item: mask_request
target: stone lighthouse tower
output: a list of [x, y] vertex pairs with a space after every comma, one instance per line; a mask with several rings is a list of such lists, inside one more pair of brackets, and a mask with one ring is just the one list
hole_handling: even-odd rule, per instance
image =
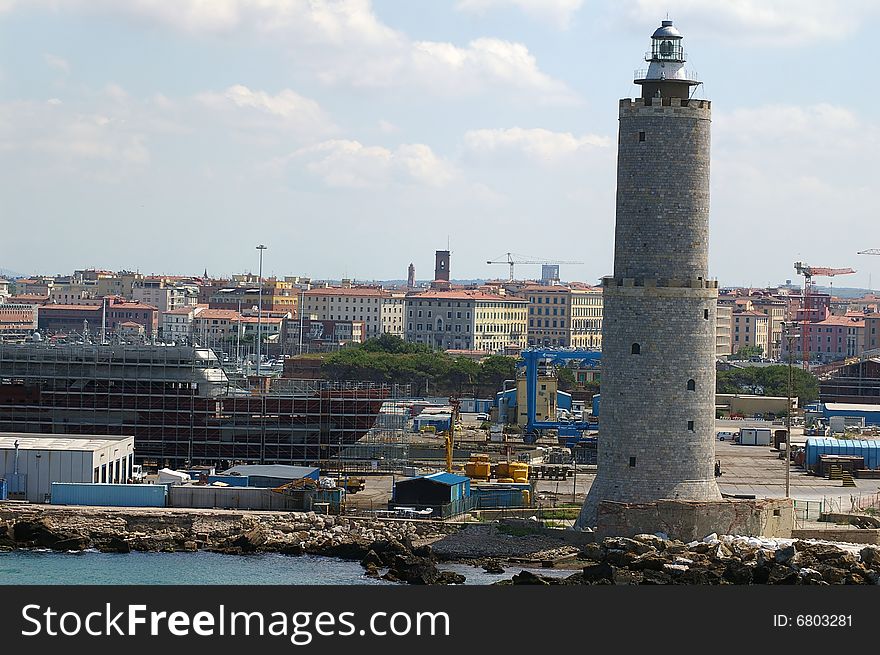
[[667, 19], [653, 34], [647, 69], [636, 72], [635, 81], [643, 89], [641, 98], [620, 100], [615, 245], [613, 276], [603, 278], [604, 301], [600, 427], [597, 476], [583, 506], [578, 523], [581, 528], [595, 526], [600, 501], [639, 503], [668, 499], [709, 501], [721, 499], [714, 476], [715, 362], [716, 281], [708, 279], [709, 162], [710, 158], [710, 101], [690, 99], [691, 90], [699, 83], [686, 67], [681, 33]]

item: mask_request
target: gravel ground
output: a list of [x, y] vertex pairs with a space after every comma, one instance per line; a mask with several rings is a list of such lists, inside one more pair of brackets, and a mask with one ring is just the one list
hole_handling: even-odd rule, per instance
[[557, 538], [536, 534], [519, 536], [508, 534], [499, 530], [497, 524], [468, 524], [464, 529], [432, 543], [432, 550], [442, 559], [499, 558], [512, 558], [548, 559], [578, 552], [578, 548], [566, 544]]

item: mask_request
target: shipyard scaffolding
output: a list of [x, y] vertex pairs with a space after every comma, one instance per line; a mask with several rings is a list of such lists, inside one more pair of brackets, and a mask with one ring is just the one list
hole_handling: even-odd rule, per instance
[[393, 385], [359, 382], [337, 382], [260, 377], [231, 380], [213, 350], [192, 346], [74, 344], [0, 344], [0, 431], [66, 434], [107, 434], [135, 436], [135, 460], [150, 467], [207, 465], [225, 468], [239, 463], [316, 464], [327, 468], [344, 459], [373, 461], [385, 450], [399, 458], [402, 431], [376, 424], [383, 407], [395, 414], [397, 399], [409, 394], [409, 389]]

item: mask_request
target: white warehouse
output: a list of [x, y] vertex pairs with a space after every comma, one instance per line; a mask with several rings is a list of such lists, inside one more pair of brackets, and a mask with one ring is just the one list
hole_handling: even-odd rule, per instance
[[69, 435], [10, 433], [0, 433], [0, 477], [7, 480], [9, 499], [18, 499], [41, 503], [49, 501], [52, 482], [85, 483], [93, 482], [106, 483], [125, 483], [131, 478], [134, 452], [134, 437], [109, 435]]

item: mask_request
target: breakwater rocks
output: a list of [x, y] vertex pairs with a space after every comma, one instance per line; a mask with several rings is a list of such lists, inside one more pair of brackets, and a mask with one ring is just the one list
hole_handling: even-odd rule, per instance
[[880, 585], [880, 548], [797, 540], [773, 540], [711, 535], [701, 542], [685, 543], [663, 539], [654, 535], [638, 535], [634, 538], [608, 537], [597, 543], [588, 544], [581, 549], [578, 557], [584, 561], [583, 570], [565, 578], [552, 578], [524, 571], [507, 580], [495, 584], [636, 585], [726, 585], [768, 584], [773, 585]]
[[78, 551], [87, 549], [123, 553], [134, 551], [152, 552], [205, 551], [233, 554], [272, 552], [292, 555], [309, 554], [360, 560], [375, 559], [376, 575], [380, 567], [389, 569], [385, 575], [389, 580], [428, 584], [461, 582], [453, 576], [445, 576], [435, 569], [433, 554], [427, 544], [457, 530], [457, 526], [437, 522], [364, 519], [323, 515], [310, 512], [282, 512], [174, 511], [170, 510], [63, 507], [20, 505], [0, 507], [0, 550], [23, 548], [47, 548], [60, 551]]

